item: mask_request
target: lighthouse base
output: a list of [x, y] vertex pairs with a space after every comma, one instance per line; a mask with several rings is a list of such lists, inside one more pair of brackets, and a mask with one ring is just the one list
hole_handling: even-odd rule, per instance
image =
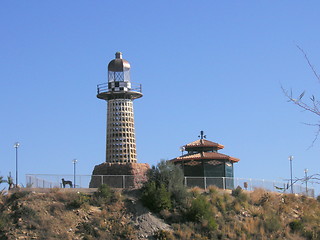
[[115, 163], [108, 163], [106, 162], [95, 166], [91, 176], [91, 180], [89, 186], [91, 188], [98, 188], [101, 184], [106, 184], [113, 188], [140, 188], [143, 183], [147, 181], [146, 173], [150, 168], [149, 164], [145, 163], [121, 163], [123, 164]]

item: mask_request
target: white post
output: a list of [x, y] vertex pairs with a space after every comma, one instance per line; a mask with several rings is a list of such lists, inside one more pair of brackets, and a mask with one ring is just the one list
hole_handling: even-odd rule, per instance
[[223, 186], [224, 191], [226, 189], [225, 178], [226, 177], [222, 177], [223, 185]]

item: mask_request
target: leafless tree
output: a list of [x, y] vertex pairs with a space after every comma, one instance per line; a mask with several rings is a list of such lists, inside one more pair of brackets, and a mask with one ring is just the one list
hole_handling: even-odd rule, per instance
[[[293, 103], [305, 111], [311, 112], [312, 113], [318, 116], [320, 116], [320, 102], [316, 96], [312, 95], [308, 98], [305, 97], [305, 91], [302, 92], [299, 96], [295, 97], [292, 92], [292, 90], [288, 91], [282, 87], [282, 90], [286, 97], [287, 97], [288, 101]], [[309, 59], [308, 55], [305, 52], [301, 47], [297, 45], [297, 48], [300, 50], [312, 72], [316, 78], [319, 84], [320, 82], [320, 75], [319, 75]], [[301, 178], [296, 178], [294, 182], [302, 182], [315, 181], [312, 183], [315, 183], [320, 184], [320, 174], [314, 174], [307, 177]], [[312, 123], [314, 124], [306, 123], [306, 124], [311, 126], [315, 126], [317, 128], [314, 139], [313, 140], [311, 146], [313, 146], [313, 145], [318, 138], [320, 133], [320, 121], [317, 122], [319, 123]]]
[[[320, 116], [320, 101], [313, 95], [310, 96], [312, 97], [306, 98], [305, 95], [305, 91], [304, 91], [298, 96], [297, 97], [293, 95], [292, 90], [289, 91], [282, 87], [281, 87], [283, 92], [287, 98], [288, 102], [292, 102], [293, 103], [304, 110], [312, 113], [318, 115], [316, 116]], [[320, 83], [320, 76], [317, 72], [315, 68], [311, 63], [311, 62], [308, 57], [308, 56], [305, 52], [301, 47], [297, 45], [297, 48], [300, 50], [312, 71], [318, 82]], [[317, 129], [316, 133], [311, 145], [312, 146], [318, 138], [318, 137], [320, 133], [320, 121], [317, 122], [319, 123], [312, 123], [314, 124], [306, 123], [306, 124], [311, 126], [315, 126]]]

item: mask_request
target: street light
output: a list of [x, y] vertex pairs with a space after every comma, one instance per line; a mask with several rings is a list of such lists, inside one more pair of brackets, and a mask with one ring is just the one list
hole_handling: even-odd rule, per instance
[[308, 169], [306, 169], [304, 170], [305, 174], [305, 178], [306, 190], [306, 194], [308, 197], [308, 185], [307, 187], [308, 182], [308, 178], [307, 173], [308, 173]]
[[180, 147], [179, 149], [181, 152], [181, 156], [183, 156], [183, 152], [185, 151], [185, 147], [181, 146], [183, 147]]
[[18, 143], [17, 141], [14, 145], [15, 150], [16, 154], [16, 188], [18, 185], [18, 148], [20, 145], [19, 141]]
[[293, 186], [292, 171], [292, 163], [293, 157], [291, 154], [288, 158], [290, 162], [290, 167], [291, 181], [291, 193], [293, 193]]
[[74, 165], [74, 184], [73, 188], [76, 188], [76, 167], [77, 159], [73, 159], [72, 162]]

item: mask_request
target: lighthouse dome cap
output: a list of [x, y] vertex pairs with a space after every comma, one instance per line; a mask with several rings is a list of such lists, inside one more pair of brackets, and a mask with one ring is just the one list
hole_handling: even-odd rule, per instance
[[108, 71], [119, 72], [128, 71], [130, 68], [130, 63], [126, 60], [122, 58], [122, 53], [120, 52], [116, 52], [115, 57], [117, 57], [113, 60], [109, 62], [108, 67]]

